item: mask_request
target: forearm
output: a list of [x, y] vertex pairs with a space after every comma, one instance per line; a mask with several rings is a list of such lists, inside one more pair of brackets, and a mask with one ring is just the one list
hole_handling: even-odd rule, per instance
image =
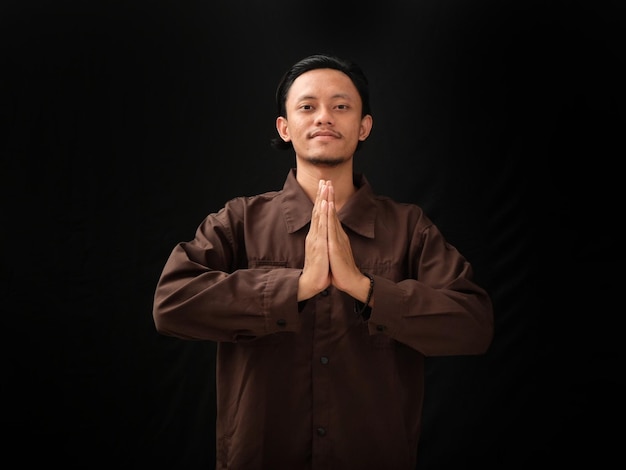
[[487, 350], [493, 337], [493, 309], [491, 301], [486, 292], [468, 281], [458, 290], [436, 289], [416, 280], [408, 280], [397, 283], [375, 276], [377, 301], [369, 320], [370, 334], [376, 334], [382, 332], [428, 356], [464, 355], [481, 354]]
[[298, 327], [299, 321], [296, 296], [299, 271], [294, 269], [242, 269], [231, 274], [197, 268], [193, 269], [187, 264], [166, 266], [156, 289], [154, 301], [153, 316], [156, 328], [160, 333], [187, 339], [222, 341], [241, 341], [281, 331], [295, 331]]

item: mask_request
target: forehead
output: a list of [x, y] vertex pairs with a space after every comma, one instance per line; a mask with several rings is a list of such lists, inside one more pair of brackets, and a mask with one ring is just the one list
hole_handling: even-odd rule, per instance
[[290, 88], [287, 97], [287, 101], [298, 100], [305, 98], [322, 99], [332, 97], [341, 97], [351, 100], [360, 100], [360, 96], [356, 87], [350, 78], [342, 72], [334, 69], [315, 69], [306, 72], [297, 77]]

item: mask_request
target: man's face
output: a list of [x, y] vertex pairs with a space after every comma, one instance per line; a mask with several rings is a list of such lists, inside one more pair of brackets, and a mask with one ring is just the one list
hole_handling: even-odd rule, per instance
[[352, 158], [358, 142], [366, 139], [371, 129], [373, 119], [368, 115], [361, 118], [362, 106], [360, 95], [349, 77], [342, 72], [332, 69], [316, 69], [304, 73], [295, 80], [288, 92], [286, 102], [286, 117], [277, 118], [276, 127], [283, 140], [292, 142], [297, 156], [313, 163], [336, 165]]

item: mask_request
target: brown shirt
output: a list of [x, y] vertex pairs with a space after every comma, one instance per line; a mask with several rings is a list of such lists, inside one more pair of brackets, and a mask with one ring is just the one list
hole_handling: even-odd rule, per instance
[[416, 205], [398, 203], [375, 194], [364, 176], [354, 174], [357, 191], [338, 213], [350, 240], [357, 265], [375, 278], [375, 303], [367, 319], [355, 313], [355, 300], [332, 286], [305, 302], [297, 303], [298, 278], [303, 267], [304, 245], [313, 205], [297, 182], [292, 169], [282, 190], [230, 200], [220, 212], [208, 216], [200, 225], [192, 241], [179, 243], [170, 255], [156, 289], [153, 315], [158, 332], [176, 337], [217, 342], [217, 469], [258, 470], [341, 469], [414, 469], [423, 407], [424, 356], [482, 354], [487, 350], [493, 335], [493, 308], [487, 293], [472, 281], [472, 267]]

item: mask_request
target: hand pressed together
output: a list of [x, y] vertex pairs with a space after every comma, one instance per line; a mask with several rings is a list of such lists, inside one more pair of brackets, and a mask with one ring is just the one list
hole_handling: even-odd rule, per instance
[[[305, 240], [305, 258], [303, 270], [299, 281], [298, 302], [312, 297], [332, 285], [365, 303], [370, 285], [370, 279], [362, 273], [355, 263], [349, 239], [340, 222], [337, 213], [334, 200], [334, 189], [330, 180], [320, 180], [312, 213], [310, 228]], [[370, 299], [370, 305], [374, 304]]]

